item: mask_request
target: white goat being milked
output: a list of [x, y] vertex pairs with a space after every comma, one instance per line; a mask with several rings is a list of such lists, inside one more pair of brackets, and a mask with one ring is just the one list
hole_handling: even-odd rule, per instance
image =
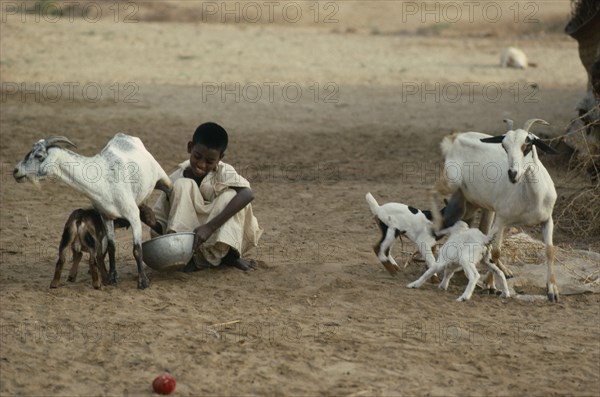
[[438, 259], [419, 279], [407, 285], [408, 288], [418, 288], [433, 275], [437, 272], [444, 271], [444, 277], [438, 288], [446, 290], [450, 280], [456, 271], [462, 268], [469, 281], [464, 292], [457, 300], [462, 301], [470, 299], [480, 276], [477, 270], [477, 264], [483, 262], [501, 281], [502, 297], [510, 297], [507, 282], [504, 273], [496, 266], [491, 257], [491, 242], [492, 238], [482, 233], [479, 229], [471, 228], [463, 221], [458, 221], [450, 228], [440, 231], [438, 235], [445, 235], [449, 234], [449, 238], [439, 251]]
[[432, 214], [428, 211], [424, 211], [399, 203], [387, 203], [380, 206], [370, 193], [366, 193], [366, 200], [375, 219], [382, 233], [381, 239], [373, 248], [380, 261], [391, 275], [395, 275], [400, 269], [391, 254], [391, 247], [397, 237], [404, 236], [408, 237], [412, 242], [416, 244], [419, 251], [427, 264], [428, 268], [432, 266], [435, 260], [432, 250], [436, 241], [433, 232]]
[[17, 182], [31, 181], [37, 184], [40, 179], [52, 176], [87, 196], [91, 201], [94, 208], [99, 212], [106, 227], [110, 267], [108, 275], [108, 283], [116, 283], [117, 277], [115, 261], [114, 220], [120, 218], [126, 220], [131, 226], [133, 237], [133, 254], [136, 261], [138, 273], [138, 288], [143, 289], [150, 285], [144, 270], [141, 244], [142, 236], [142, 227], [138, 208], [150, 195], [155, 187], [168, 193], [172, 187], [172, 182], [153, 156], [148, 152], [139, 138], [118, 133], [108, 143], [99, 154], [92, 157], [85, 157], [59, 146], [60, 143], [76, 146], [63, 136], [40, 140], [33, 145], [31, 150], [16, 166], [12, 175]]
[[[440, 193], [452, 195], [443, 214], [443, 228], [447, 228], [464, 217], [467, 207], [484, 209], [484, 218], [491, 220], [494, 216], [489, 235], [493, 237], [492, 261], [499, 266], [508, 277], [513, 275], [499, 260], [503, 234], [505, 227], [542, 224], [543, 237], [546, 249], [547, 279], [547, 296], [550, 301], [558, 301], [559, 293], [554, 274], [553, 222], [552, 213], [557, 196], [552, 178], [538, 157], [537, 149], [550, 153], [557, 153], [528, 130], [535, 123], [549, 124], [541, 119], [532, 119], [527, 121], [522, 129], [513, 129], [513, 120], [506, 120], [509, 130], [503, 135], [495, 137], [477, 132], [456, 133], [444, 138], [441, 144], [444, 161], [444, 171], [437, 187]], [[483, 225], [484, 233], [489, 225]]]

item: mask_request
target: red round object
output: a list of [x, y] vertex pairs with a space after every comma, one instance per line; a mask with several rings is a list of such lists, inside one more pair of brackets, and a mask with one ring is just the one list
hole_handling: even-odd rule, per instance
[[153, 384], [152, 383], [154, 392], [159, 394], [166, 395], [171, 394], [175, 390], [176, 384], [174, 377], [170, 374], [165, 372], [154, 379]]

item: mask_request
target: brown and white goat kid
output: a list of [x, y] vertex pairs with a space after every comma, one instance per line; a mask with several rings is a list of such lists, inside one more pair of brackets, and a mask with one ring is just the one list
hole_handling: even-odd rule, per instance
[[72, 264], [68, 278], [68, 282], [75, 282], [78, 271], [79, 263], [82, 258], [84, 252], [89, 252], [89, 261], [90, 271], [92, 278], [92, 284], [95, 289], [100, 289], [102, 282], [106, 281], [108, 276], [104, 261], [104, 258], [107, 251], [107, 242], [106, 229], [99, 213], [93, 209], [77, 209], [70, 214], [65, 224], [59, 248], [59, 253], [58, 260], [55, 267], [54, 277], [49, 288], [57, 288], [59, 284], [61, 275], [66, 258], [66, 252], [70, 248], [72, 252]]
[[366, 200], [382, 233], [381, 239], [373, 248], [380, 261], [391, 275], [395, 275], [400, 269], [391, 254], [391, 248], [396, 238], [400, 236], [406, 236], [416, 245], [420, 253], [426, 262], [429, 269], [434, 264], [435, 258], [432, 250], [436, 241], [433, 232], [432, 214], [428, 211], [424, 211], [399, 203], [387, 203], [380, 206], [371, 193], [366, 193]]

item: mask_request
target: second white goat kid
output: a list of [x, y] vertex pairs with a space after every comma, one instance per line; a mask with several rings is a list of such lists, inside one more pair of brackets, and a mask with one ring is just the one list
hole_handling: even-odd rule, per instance
[[32, 181], [37, 184], [40, 179], [51, 177], [58, 179], [89, 198], [95, 210], [99, 212], [106, 227], [110, 268], [108, 275], [108, 283], [116, 283], [115, 246], [114, 220], [121, 218], [126, 220], [131, 226], [133, 234], [133, 254], [136, 261], [138, 273], [138, 289], [146, 289], [150, 284], [144, 270], [141, 244], [142, 236], [142, 226], [140, 218], [139, 206], [147, 199], [155, 188], [168, 192], [172, 189], [172, 182], [160, 165], [146, 149], [139, 138], [118, 132], [98, 154], [92, 157], [86, 157], [59, 146], [65, 144], [75, 147], [73, 143], [63, 136], [40, 140], [34, 144], [31, 150], [16, 166], [13, 172], [14, 179], [18, 182]]
[[389, 273], [395, 275], [400, 269], [391, 254], [391, 248], [396, 238], [404, 235], [417, 245], [418, 250], [426, 262], [429, 269], [435, 261], [432, 250], [436, 241], [433, 232], [432, 214], [428, 211], [424, 211], [399, 203], [387, 203], [380, 206], [371, 193], [366, 193], [366, 200], [371, 210], [382, 233], [381, 239], [373, 248], [379, 259]]
[[438, 232], [443, 235], [449, 234], [449, 238], [441, 248], [436, 262], [417, 280], [407, 285], [408, 288], [418, 288], [436, 272], [444, 271], [444, 276], [438, 288], [446, 290], [450, 280], [456, 271], [463, 269], [466, 276], [469, 280], [464, 292], [456, 301], [465, 301], [470, 299], [480, 276], [477, 270], [477, 264], [484, 262], [487, 266], [501, 281], [502, 297], [510, 297], [507, 282], [504, 274], [492, 260], [491, 255], [492, 249], [491, 245], [492, 237], [487, 236], [477, 229], [471, 228], [463, 221], [459, 221], [451, 227]]

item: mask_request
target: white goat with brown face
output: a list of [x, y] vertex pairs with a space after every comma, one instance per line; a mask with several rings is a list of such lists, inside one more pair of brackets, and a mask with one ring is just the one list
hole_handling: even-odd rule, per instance
[[443, 228], [449, 227], [464, 216], [468, 204], [473, 207], [480, 208], [489, 214], [495, 212], [495, 218], [488, 235], [494, 236], [493, 243], [492, 259], [508, 276], [512, 275], [499, 261], [503, 232], [505, 227], [542, 224], [543, 237], [546, 248], [547, 278], [547, 293], [549, 301], [558, 301], [559, 293], [554, 274], [553, 224], [552, 213], [557, 196], [553, 181], [546, 169], [539, 159], [537, 149], [551, 153], [556, 153], [553, 149], [544, 143], [528, 129], [535, 123], [549, 124], [541, 119], [532, 119], [527, 121], [522, 129], [512, 129], [512, 120], [507, 120], [509, 130], [503, 135], [494, 137], [478, 132], [470, 132], [453, 134], [443, 139], [441, 147], [444, 158], [444, 171], [437, 190], [443, 194], [452, 194], [444, 213]]
[[150, 285], [144, 270], [141, 244], [142, 230], [139, 207], [150, 195], [155, 188], [168, 192], [172, 187], [172, 182], [160, 165], [146, 149], [140, 139], [119, 132], [113, 137], [99, 154], [91, 157], [85, 157], [59, 146], [60, 143], [76, 146], [65, 137], [56, 137], [36, 142], [29, 153], [17, 164], [13, 172], [14, 179], [18, 182], [31, 181], [35, 183], [44, 178], [50, 176], [59, 180], [87, 196], [91, 201], [93, 206], [101, 215], [106, 226], [110, 267], [108, 277], [108, 283], [116, 283], [115, 247], [114, 220], [120, 218], [125, 219], [131, 226], [133, 234], [133, 254], [136, 260], [138, 272], [138, 288], [143, 289]]

